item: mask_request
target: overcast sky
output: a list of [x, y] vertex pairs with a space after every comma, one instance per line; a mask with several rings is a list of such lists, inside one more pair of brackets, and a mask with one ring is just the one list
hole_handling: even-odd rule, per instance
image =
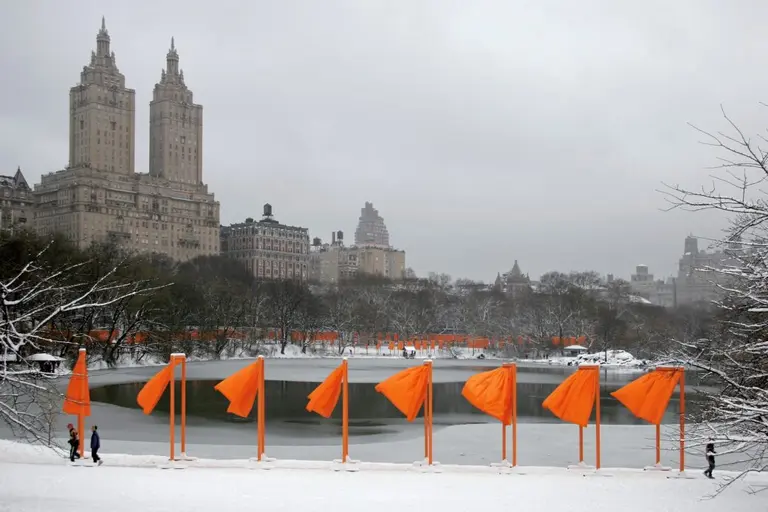
[[44, 1], [30, 0], [3, 3], [0, 31], [0, 174], [12, 174], [18, 164], [30, 182], [39, 182], [39, 175], [64, 168], [68, 160], [68, 94], [92, 50], [104, 14], [119, 68], [137, 94], [136, 172], [148, 172], [148, 105], [174, 35], [186, 82], [204, 108], [204, 180], [220, 202], [222, 224], [260, 216], [262, 203], [271, 202], [278, 221], [308, 227], [311, 235], [329, 239], [332, 230], [344, 230], [350, 242], [364, 201], [372, 201], [386, 221], [393, 245], [407, 251], [407, 263], [421, 275], [434, 271], [489, 281], [517, 261], [533, 278], [549, 270], [594, 270], [626, 277], [643, 262], [659, 277], [675, 272], [687, 233], [716, 238], [724, 222], [718, 215], [662, 211], [661, 181], [697, 186], [705, 182], [716, 154], [699, 144], [700, 137], [687, 123], [714, 130], [725, 128], [719, 112], [720, 104], [748, 131], [763, 129], [768, 112], [759, 102], [768, 100], [768, 73], [764, 70], [768, 1], [691, 0], [630, 2], [576, 0], [486, 1], [351, 0], [295, 1]]

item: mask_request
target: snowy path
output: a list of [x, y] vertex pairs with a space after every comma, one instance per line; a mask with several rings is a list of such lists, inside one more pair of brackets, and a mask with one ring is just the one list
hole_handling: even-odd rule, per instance
[[609, 476], [587, 476], [561, 469], [541, 469], [525, 475], [456, 473], [426, 474], [403, 471], [362, 471], [353, 473], [313, 470], [274, 469], [270, 471], [235, 469], [190, 468], [182, 470], [101, 466], [97, 468], [71, 467], [60, 464], [34, 464], [0, 463], [0, 510], [19, 512], [54, 510], [58, 512], [104, 510], [116, 512], [155, 511], [236, 511], [243, 510], [294, 511], [377, 512], [418, 508], [446, 512], [504, 508], [519, 510], [542, 510], [647, 512], [651, 511], [700, 512], [734, 510], [742, 512], [765, 510], [767, 495], [750, 494], [746, 483], [739, 483], [714, 500], [701, 499], [716, 490], [717, 483], [695, 473], [694, 479], [669, 479], [660, 473], [624, 472], [606, 472]]

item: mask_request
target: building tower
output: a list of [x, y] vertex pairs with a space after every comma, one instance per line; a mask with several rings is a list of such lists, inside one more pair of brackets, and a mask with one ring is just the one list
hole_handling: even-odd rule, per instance
[[92, 51], [90, 64], [82, 69], [80, 83], [70, 89], [70, 130], [69, 167], [91, 167], [95, 169], [116, 172], [120, 174], [134, 174], [135, 91], [125, 87], [125, 77], [117, 69], [114, 52], [110, 52], [110, 37], [106, 28], [104, 17], [96, 39], [97, 45], [96, 52]]
[[183, 71], [179, 67], [179, 56], [172, 37], [171, 46], [166, 57], [167, 61], [166, 69], [161, 71], [161, 81], [154, 86], [153, 99], [150, 105], [150, 156], [149, 169], [150, 175], [163, 178], [173, 182], [199, 185], [202, 184], [202, 120], [203, 109], [201, 105], [194, 104], [192, 91], [185, 84]]
[[383, 219], [370, 202], [366, 202], [365, 207], [361, 209], [361, 214], [355, 234], [355, 245], [362, 246], [386, 248], [390, 248], [389, 234]]

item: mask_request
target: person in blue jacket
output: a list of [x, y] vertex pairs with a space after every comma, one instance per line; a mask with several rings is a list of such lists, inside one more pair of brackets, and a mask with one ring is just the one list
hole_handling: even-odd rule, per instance
[[93, 427], [92, 425], [91, 446], [91, 453], [93, 462], [101, 465], [103, 461], [101, 459], [98, 455], [98, 451], [100, 447], [100, 437], [98, 432], [98, 428], [95, 424]]

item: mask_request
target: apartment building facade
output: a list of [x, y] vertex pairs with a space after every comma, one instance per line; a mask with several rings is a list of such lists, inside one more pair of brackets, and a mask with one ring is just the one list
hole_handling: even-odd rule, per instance
[[79, 83], [70, 89], [69, 165], [66, 169], [44, 175], [34, 189], [34, 228], [40, 236], [62, 233], [83, 249], [94, 242], [113, 241], [131, 251], [160, 253], [181, 261], [204, 255], [218, 255], [220, 206], [202, 180], [202, 106], [194, 103], [192, 91], [186, 85], [174, 39], [166, 56], [166, 67], [154, 89], [150, 110], [150, 160], [148, 173], [135, 173], [135, 91], [127, 87], [125, 77], [118, 69], [114, 52], [110, 48], [111, 40], [104, 19], [96, 38], [96, 50], [92, 52], [90, 62], [82, 70]]
[[287, 279], [301, 281], [307, 281], [309, 277], [309, 237], [307, 228], [282, 224], [273, 218], [271, 205], [265, 204], [263, 219], [255, 222], [253, 218], [248, 218], [243, 222], [221, 227], [220, 233], [221, 237], [220, 243], [222, 255], [239, 261], [256, 279]]
[[34, 204], [32, 195], [32, 191], [22, 173], [18, 167], [14, 175], [0, 175], [0, 230], [13, 232], [19, 229], [27, 229], [33, 227], [33, 210]]

